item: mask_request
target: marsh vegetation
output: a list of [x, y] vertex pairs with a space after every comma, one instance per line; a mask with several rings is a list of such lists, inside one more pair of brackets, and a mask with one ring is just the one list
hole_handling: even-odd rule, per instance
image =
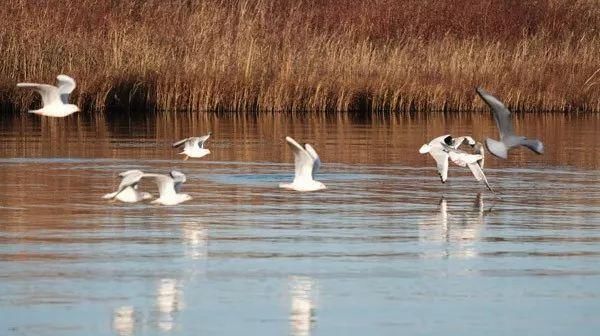
[[597, 0], [533, 1], [460, 0], [451, 2], [428, 0], [360, 0], [350, 3], [319, 0], [202, 0], [114, 0], [110, 1], [84, 0], [73, 2], [8, 0], [0, 9], [3, 28], [0, 32], [0, 100], [6, 109], [25, 110], [35, 104], [36, 95], [14, 88], [18, 81], [54, 81], [56, 74], [65, 73], [77, 79], [78, 87], [73, 98], [85, 110], [106, 111], [192, 110], [197, 111], [381, 111], [476, 110], [485, 108], [472, 89], [480, 84], [499, 96], [514, 110], [600, 111], [600, 7]]

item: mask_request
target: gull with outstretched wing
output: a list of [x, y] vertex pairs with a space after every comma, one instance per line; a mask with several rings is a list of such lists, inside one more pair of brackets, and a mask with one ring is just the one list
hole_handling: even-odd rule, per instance
[[212, 133], [208, 131], [208, 134], [200, 137], [191, 137], [183, 139], [171, 145], [175, 148], [176, 147], [184, 146], [183, 152], [179, 153], [185, 155], [184, 161], [191, 157], [194, 158], [200, 158], [209, 154], [210, 154], [210, 150], [203, 147], [205, 143], [208, 140]]
[[181, 172], [173, 170], [168, 174], [170, 175], [148, 173], [143, 175], [144, 178], [153, 178], [158, 188], [159, 194], [159, 198], [151, 202], [164, 205], [175, 205], [193, 199], [189, 194], [180, 193], [182, 184], [186, 182], [186, 176]]
[[478, 94], [491, 109], [500, 135], [500, 141], [495, 140], [488, 138], [485, 141], [488, 150], [494, 155], [503, 159], [507, 159], [508, 151], [512, 148], [520, 146], [524, 146], [538, 154], [543, 154], [544, 150], [543, 143], [537, 139], [529, 139], [524, 136], [519, 136], [514, 134], [511, 118], [511, 113], [501, 101], [481, 88], [475, 88]]
[[314, 180], [314, 177], [321, 165], [321, 162], [318, 154], [310, 144], [300, 145], [292, 138], [288, 136], [285, 138], [287, 143], [294, 153], [295, 173], [294, 179], [292, 183], [282, 183], [278, 186], [281, 188], [290, 189], [298, 191], [314, 191], [324, 189], [327, 187], [322, 183]]
[[69, 104], [69, 95], [76, 88], [76, 83], [74, 79], [66, 75], [62, 75], [57, 76], [57, 86], [47, 84], [29, 83], [18, 83], [16, 87], [23, 88], [28, 88], [35, 91], [41, 95], [43, 105], [41, 109], [35, 110], [31, 110], [28, 112], [44, 116], [55, 117], [64, 117], [81, 110], [74, 104]]
[[119, 176], [123, 178], [116, 191], [112, 193], [106, 194], [102, 198], [112, 200], [117, 200], [128, 203], [133, 203], [153, 198], [150, 193], [138, 191], [138, 185], [140, 181], [144, 174], [141, 170], [130, 170], [120, 173]]
[[463, 136], [456, 138], [452, 138], [452, 136], [448, 134], [434, 138], [427, 144], [422, 145], [419, 151], [422, 154], [429, 153], [435, 161], [437, 166], [437, 171], [442, 183], [447, 182], [448, 168], [448, 153], [444, 150], [444, 146], [448, 146], [456, 149], [465, 141], [472, 146], [476, 144], [475, 140], [469, 136]]

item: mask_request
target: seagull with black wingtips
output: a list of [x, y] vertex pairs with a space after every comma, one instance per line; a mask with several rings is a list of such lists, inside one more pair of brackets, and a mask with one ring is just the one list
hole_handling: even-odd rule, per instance
[[500, 134], [500, 141], [495, 140], [488, 138], [485, 141], [488, 150], [494, 155], [503, 159], [507, 159], [508, 151], [512, 148], [520, 146], [524, 146], [538, 154], [543, 154], [544, 150], [543, 143], [537, 139], [528, 139], [527, 137], [515, 135], [514, 132], [511, 120], [511, 113], [502, 102], [492, 95], [479, 87], [475, 89], [479, 95], [491, 109]]
[[448, 152], [444, 150], [444, 146], [448, 146], [456, 149], [465, 141], [472, 146], [476, 145], [475, 140], [469, 136], [462, 136], [455, 139], [451, 135], [447, 134], [435, 138], [427, 144], [422, 145], [419, 151], [422, 154], [429, 153], [436, 162], [438, 174], [443, 184], [447, 181], [448, 171], [448, 162], [449, 156]]
[[186, 175], [180, 172], [173, 170], [168, 175], [147, 173], [143, 175], [144, 178], [149, 177], [154, 179], [159, 191], [159, 198], [158, 198], [150, 203], [166, 205], [176, 205], [192, 199], [191, 195], [180, 193], [182, 184], [186, 182]]
[[140, 181], [144, 174], [141, 170], [129, 170], [119, 174], [122, 179], [117, 191], [104, 195], [102, 198], [112, 200], [117, 200], [128, 203], [133, 203], [153, 198], [151, 194], [146, 192], [140, 192], [138, 189], [138, 185]]
[[178, 154], [185, 155], [184, 161], [191, 157], [194, 158], [200, 158], [209, 154], [210, 154], [210, 150], [203, 147], [205, 143], [208, 140], [212, 133], [213, 132], [208, 132], [208, 134], [200, 137], [191, 137], [183, 139], [173, 144], [172, 147], [177, 147], [184, 146], [184, 151]]

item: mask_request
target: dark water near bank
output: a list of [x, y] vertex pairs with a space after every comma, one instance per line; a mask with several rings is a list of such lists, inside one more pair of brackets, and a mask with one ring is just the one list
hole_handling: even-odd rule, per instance
[[[439, 183], [431, 157], [418, 154], [418, 146], [443, 133], [498, 136], [489, 114], [469, 114], [381, 117], [366, 120], [346, 115], [299, 117], [280, 115], [249, 116], [181, 115], [138, 120], [89, 120], [81, 115], [61, 120], [40, 119], [29, 115], [0, 116], [0, 335], [396, 335], [401, 334], [526, 335], [596, 335], [600, 327], [600, 149], [600, 117], [594, 115], [532, 114], [516, 118], [517, 132], [544, 140], [547, 152], [541, 157], [523, 149], [511, 153], [510, 160], [486, 159], [489, 182], [502, 194], [497, 200], [460, 167], [451, 167], [448, 184]], [[116, 188], [119, 172], [133, 168], [162, 173], [177, 168], [188, 175], [184, 189], [195, 199], [176, 207], [105, 202], [100, 196]], [[292, 180], [293, 158], [283, 139], [287, 135], [314, 145], [324, 163], [318, 177], [329, 189], [312, 194], [279, 190], [277, 184]], [[169, 144], [182, 137], [203, 134], [210, 129], [214, 134], [207, 144], [213, 153], [205, 158], [182, 161]], [[140, 186], [155, 193], [152, 183]]]

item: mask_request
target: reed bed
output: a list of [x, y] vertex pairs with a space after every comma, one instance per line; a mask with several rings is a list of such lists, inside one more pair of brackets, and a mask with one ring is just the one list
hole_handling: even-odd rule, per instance
[[194, 111], [362, 111], [366, 112], [477, 110], [485, 108], [473, 91], [479, 84], [499, 96], [514, 109], [530, 111], [600, 111], [600, 1], [596, 0], [464, 0], [450, 1], [428, 0], [358, 0], [354, 1], [292, 0], [143, 0], [6, 0], [0, 11], [3, 28], [0, 32], [0, 103], [5, 109], [24, 110], [39, 103], [35, 94], [14, 88], [18, 81], [54, 82], [56, 74], [64, 73], [75, 77], [79, 85], [72, 98], [85, 110], [137, 112], [185, 110]]

